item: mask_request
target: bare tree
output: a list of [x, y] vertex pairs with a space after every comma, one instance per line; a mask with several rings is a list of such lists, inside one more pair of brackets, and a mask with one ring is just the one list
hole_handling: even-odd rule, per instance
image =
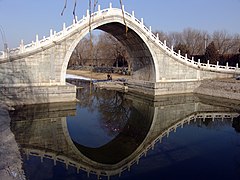
[[162, 31], [155, 31], [154, 34], [159, 37], [159, 40], [163, 42], [164, 42], [165, 39], [168, 44], [166, 45], [170, 46], [169, 39], [169, 38], [168, 34]]
[[232, 37], [231, 43], [234, 45], [232, 47], [229, 51], [229, 53], [234, 54], [239, 54], [240, 52], [240, 34], [234, 34]]
[[103, 65], [112, 66], [116, 60], [119, 55], [123, 56], [123, 57], [127, 58], [126, 48], [115, 38], [111, 35], [107, 33], [103, 32], [99, 35], [98, 40], [98, 42], [93, 46], [95, 46], [94, 50], [98, 49], [97, 57], [94, 57], [99, 59], [103, 62], [101, 64]]
[[[75, 49], [72, 55], [69, 63], [69, 67], [82, 65], [80, 66], [90, 66], [88, 65], [97, 66], [106, 66], [111, 67], [115, 64], [118, 57], [120, 56], [126, 59], [128, 58], [128, 54], [125, 47], [115, 38], [110, 34], [103, 32], [102, 32], [97, 36], [96, 37], [93, 33], [91, 40], [89, 36], [86, 37], [81, 40]], [[91, 41], [93, 42], [91, 48]], [[90, 53], [91, 55], [92, 58], [90, 58]]]
[[182, 36], [182, 41], [181, 43], [186, 45], [187, 49], [189, 50], [189, 54], [191, 55], [202, 54], [204, 53], [204, 37], [206, 36], [206, 32], [204, 32], [197, 30], [189, 28], [184, 30], [183, 29]]
[[[92, 65], [93, 63], [90, 58], [89, 56], [91, 53], [93, 54], [95, 53], [90, 52], [95, 50], [91, 48], [91, 42], [89, 36], [86, 36], [79, 42], [72, 54], [70, 59], [68, 67], [77, 66], [79, 66]], [[93, 36], [92, 37], [93, 42], [95, 42], [97, 37]]]
[[172, 32], [168, 34], [169, 39], [168, 37], [169, 44], [171, 44], [171, 46], [175, 46], [174, 47], [178, 45], [179, 44], [184, 44], [183, 41], [182, 33], [176, 32]]
[[174, 48], [174, 51], [177, 52], [180, 50], [180, 54], [183, 56], [185, 56], [187, 53], [188, 57], [190, 55], [189, 52], [188, 48], [187, 48], [186, 44], [182, 44], [181, 43], [177, 44]]
[[225, 54], [229, 53], [231, 48], [233, 47], [232, 40], [232, 39], [231, 35], [227, 33], [228, 32], [224, 30], [222, 31], [217, 31], [213, 32], [212, 39], [216, 45], [216, 47], [220, 54], [224, 55]]

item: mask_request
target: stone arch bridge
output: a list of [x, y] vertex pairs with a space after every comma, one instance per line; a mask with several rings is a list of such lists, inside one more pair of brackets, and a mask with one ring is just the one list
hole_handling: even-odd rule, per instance
[[151, 28], [144, 25], [143, 19], [140, 20], [135, 17], [134, 12], [130, 13], [124, 11], [125, 21], [129, 30], [127, 34], [125, 32], [125, 24], [123, 20], [123, 13], [121, 9], [113, 8], [111, 4], [109, 8], [101, 10], [99, 5], [97, 11], [90, 15], [88, 10], [86, 16], [67, 27], [64, 22], [62, 30], [58, 32], [50, 30], [50, 35], [41, 39], [36, 34], [36, 39], [31, 44], [24, 45], [23, 40], [18, 48], [12, 49], [0, 52], [0, 83], [2, 98], [4, 95], [6, 101], [12, 102], [16, 101], [24, 103], [38, 103], [71, 101], [75, 100], [75, 96], [76, 88], [72, 85], [67, 84], [65, 80], [67, 66], [72, 53], [79, 42], [89, 31], [89, 17], [92, 20], [91, 29], [99, 29], [111, 34], [123, 44], [127, 49], [130, 56], [129, 61], [132, 66], [133, 73], [132, 77], [128, 82], [129, 91], [135, 91], [150, 95], [157, 95], [193, 92], [200, 84], [201, 80], [209, 79], [233, 77], [240, 72], [238, 67], [221, 66], [219, 65], [205, 64], [183, 56], [178, 53], [173, 51], [173, 47], [170, 48], [166, 46], [166, 42], [161, 42], [158, 37], [152, 33]]

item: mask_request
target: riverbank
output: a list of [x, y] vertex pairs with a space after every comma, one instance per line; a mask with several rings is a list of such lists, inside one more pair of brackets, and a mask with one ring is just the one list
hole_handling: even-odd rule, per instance
[[7, 106], [0, 104], [0, 139], [1, 137], [0, 146], [0, 179], [5, 180], [21, 180], [25, 179], [24, 174], [22, 168], [22, 164], [21, 157], [18, 146], [15, 140], [15, 137], [10, 128], [10, 123], [11, 119], [10, 119]]
[[194, 91], [194, 93], [211, 96], [218, 97], [235, 100], [240, 100], [240, 80], [237, 80], [233, 78], [231, 79], [224, 79], [208, 80], [202, 81], [201, 85]]
[[[240, 80], [236, 80], [235, 78], [230, 78], [232, 79], [227, 78], [229, 79], [222, 79], [206, 80], [202, 81], [200, 86], [196, 89], [195, 89], [193, 93], [195, 93], [210, 96], [224, 98], [232, 100], [240, 100]], [[91, 78], [97, 80], [106, 80], [107, 78], [107, 73], [95, 73], [90, 71], [76, 70], [67, 70], [67, 73], [82, 76], [87, 78]], [[113, 80], [120, 79], [126, 79], [126, 80], [131, 78], [131, 76], [125, 75], [115, 74], [111, 74], [113, 79]], [[100, 83], [98, 86], [102, 88], [105, 86], [110, 89], [115, 87], [114, 83]], [[122, 89], [127, 89], [122, 87], [124, 87], [125, 86], [121, 86], [120, 88]], [[116, 88], [119, 88], [118, 86], [120, 85], [118, 83]]]
[[[70, 77], [75, 75], [79, 77], [74, 77], [77, 78], [90, 81], [93, 80], [95, 87], [102, 89], [115, 90], [124, 91], [125, 93], [128, 89], [124, 82], [132, 76], [127, 75], [115, 74], [111, 73], [112, 80], [106, 82], [108, 73], [97, 73], [85, 70], [67, 70], [67, 75]], [[99, 80], [100, 81], [95, 81], [95, 80]]]

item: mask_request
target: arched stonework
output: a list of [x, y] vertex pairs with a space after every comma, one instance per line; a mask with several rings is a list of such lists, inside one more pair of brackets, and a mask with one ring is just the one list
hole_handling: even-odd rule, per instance
[[[240, 69], [236, 67], [223, 66], [201, 63], [180, 55], [180, 53], [173, 52], [173, 47], [170, 48], [166, 46], [166, 42], [161, 42], [158, 37], [152, 33], [151, 27], [147, 28], [144, 24], [142, 18], [140, 22], [134, 15], [134, 12], [131, 14], [124, 12], [125, 20], [129, 30], [127, 34], [125, 32], [125, 25], [123, 18], [122, 9], [110, 8], [102, 10], [98, 7], [98, 11], [91, 15], [91, 29], [100, 29], [111, 34], [118, 39], [121, 43], [125, 45], [130, 55], [130, 59], [133, 69], [133, 76], [127, 83], [129, 91], [140, 93], [153, 96], [160, 95], [186, 93], [191, 93], [201, 84], [201, 80], [232, 77], [240, 73]], [[76, 87], [66, 84], [65, 78], [66, 74], [67, 66], [73, 51], [79, 42], [89, 31], [89, 20], [90, 16], [88, 12], [87, 16], [67, 27], [63, 23], [63, 29], [59, 32], [50, 31], [50, 36], [39, 40], [38, 34], [35, 41], [26, 45], [22, 43], [18, 48], [12, 49], [8, 52], [0, 52], [0, 88], [3, 88], [0, 92], [4, 101], [8, 101], [14, 104], [18, 101], [24, 104], [71, 101], [75, 100]]]

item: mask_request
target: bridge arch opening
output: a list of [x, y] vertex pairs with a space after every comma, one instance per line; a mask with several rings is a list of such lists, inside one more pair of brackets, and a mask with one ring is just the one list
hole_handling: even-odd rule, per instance
[[[129, 27], [127, 33], [126, 32], [126, 26], [123, 24], [119, 22], [111, 22], [107, 23], [104, 23], [99, 25], [95, 25], [94, 30], [100, 30], [104, 32], [113, 36], [119, 42], [125, 47], [125, 51], [124, 58], [122, 58], [120, 62], [116, 59], [111, 63], [112, 67], [124, 67], [131, 76], [130, 77], [132, 80], [149, 81], [153, 82], [156, 81], [156, 74], [154, 62], [153, 57], [150, 51], [148, 46], [136, 31]], [[77, 45], [82, 39], [83, 41], [85, 37], [88, 32], [86, 30], [86, 32], [85, 36], [81, 35], [79, 35]], [[92, 63], [88, 63], [88, 65], [93, 66], [91, 65], [96, 65], [98, 63], [90, 62]], [[98, 64], [98, 66], [103, 66], [106, 64], [102, 63]], [[71, 65], [70, 57], [69, 56], [68, 61]], [[123, 54], [119, 54], [119, 59], [122, 55]], [[76, 44], [74, 48], [76, 48]], [[68, 66], [70, 66], [69, 63]]]
[[129, 27], [127, 33], [125, 25], [116, 22], [112, 22], [112, 23], [105, 24], [98, 27], [97, 28], [112, 35], [113, 36], [126, 47], [126, 49], [129, 55], [129, 58], [128, 63], [132, 70], [133, 79], [140, 80], [148, 81], [152, 81], [155, 80], [155, 70], [153, 60], [153, 58], [149, 49], [145, 43], [137, 33], [130, 28]]
[[[90, 38], [90, 32], [78, 43], [71, 56], [68, 65], [68, 69], [84, 70], [88, 70], [92, 69], [95, 72], [105, 72], [109, 70], [113, 69], [115, 73], [123, 73], [119, 70], [126, 70], [131, 69], [129, 61], [129, 54], [124, 46], [115, 38], [111, 34], [104, 32], [101, 30], [93, 30]], [[127, 73], [126, 75], [130, 75], [130, 71], [129, 74]]]

